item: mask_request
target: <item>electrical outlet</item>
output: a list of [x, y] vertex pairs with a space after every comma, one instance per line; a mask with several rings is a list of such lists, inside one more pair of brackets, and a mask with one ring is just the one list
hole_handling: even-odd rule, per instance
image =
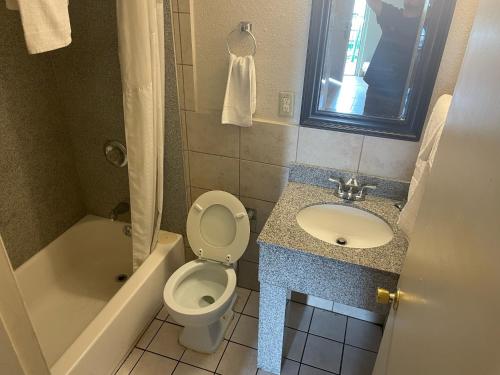
[[294, 111], [294, 92], [280, 92], [279, 95], [279, 116], [286, 117], [293, 117]]

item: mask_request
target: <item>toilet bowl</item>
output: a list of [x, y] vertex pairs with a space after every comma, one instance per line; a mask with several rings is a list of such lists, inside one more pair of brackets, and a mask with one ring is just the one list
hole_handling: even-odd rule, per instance
[[187, 235], [190, 246], [198, 259], [187, 263], [174, 272], [165, 285], [163, 296], [166, 309], [176, 322], [184, 327], [179, 337], [179, 342], [187, 348], [204, 353], [212, 353], [216, 351], [223, 339], [226, 330], [234, 316], [232, 308], [236, 299], [235, 288], [237, 282], [234, 264], [243, 254], [248, 244], [250, 231], [250, 224], [246, 210], [239, 200], [231, 194], [220, 191], [211, 191], [200, 196], [193, 204], [189, 212], [187, 222]]

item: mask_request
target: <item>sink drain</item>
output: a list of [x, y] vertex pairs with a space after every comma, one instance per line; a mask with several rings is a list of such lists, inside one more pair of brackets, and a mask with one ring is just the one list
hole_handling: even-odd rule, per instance
[[120, 274], [116, 276], [115, 280], [118, 282], [122, 283], [127, 281], [129, 277], [127, 274]]
[[212, 304], [216, 301], [215, 300], [212, 296], [206, 295], [201, 298], [201, 300], [208, 304]]
[[347, 240], [345, 238], [339, 237], [341, 238], [336, 239], [336, 243], [339, 245], [344, 246], [347, 244]]

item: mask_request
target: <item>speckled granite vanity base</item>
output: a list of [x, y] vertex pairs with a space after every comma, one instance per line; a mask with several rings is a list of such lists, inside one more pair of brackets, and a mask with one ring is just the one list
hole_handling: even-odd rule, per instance
[[[287, 292], [291, 290], [323, 298], [347, 305], [385, 314], [388, 310], [388, 306], [375, 304], [376, 288], [381, 287], [392, 290], [396, 288], [399, 276], [407, 249], [407, 241], [396, 225], [400, 211], [393, 205], [407, 194], [408, 183], [389, 181], [367, 176], [357, 176], [361, 183], [378, 184], [377, 195], [368, 196], [365, 201], [348, 203], [334, 196], [332, 189], [325, 188], [331, 175], [348, 179], [352, 174], [320, 168], [316, 168], [300, 165], [293, 165], [290, 175], [290, 181], [273, 211], [258, 239], [260, 250], [259, 263], [260, 299], [258, 355], [258, 367], [275, 374], [280, 373]], [[296, 222], [296, 215], [302, 208], [320, 203], [329, 203], [351, 205], [374, 213], [391, 225], [394, 231], [394, 239], [382, 247], [364, 249], [355, 249], [329, 244], [313, 237], [304, 231]]]

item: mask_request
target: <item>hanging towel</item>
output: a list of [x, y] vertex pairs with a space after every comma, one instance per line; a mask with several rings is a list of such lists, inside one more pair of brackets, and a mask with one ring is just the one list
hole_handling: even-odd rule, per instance
[[252, 126], [252, 116], [255, 112], [256, 106], [256, 76], [254, 60], [253, 56], [238, 57], [230, 52], [230, 58], [228, 78], [222, 116], [222, 124], [231, 124], [246, 127]]
[[418, 156], [414, 173], [410, 184], [408, 200], [401, 213], [398, 222], [399, 226], [409, 239], [412, 233], [429, 174], [431, 170], [434, 159], [445, 124], [447, 116], [452, 100], [452, 96], [448, 95], [444, 95], [439, 98], [434, 107], [427, 126]]
[[20, 12], [27, 48], [30, 54], [40, 53], [64, 47], [71, 43], [71, 31], [68, 7], [68, 0], [7, 0], [7, 8], [14, 10], [19, 10]]

